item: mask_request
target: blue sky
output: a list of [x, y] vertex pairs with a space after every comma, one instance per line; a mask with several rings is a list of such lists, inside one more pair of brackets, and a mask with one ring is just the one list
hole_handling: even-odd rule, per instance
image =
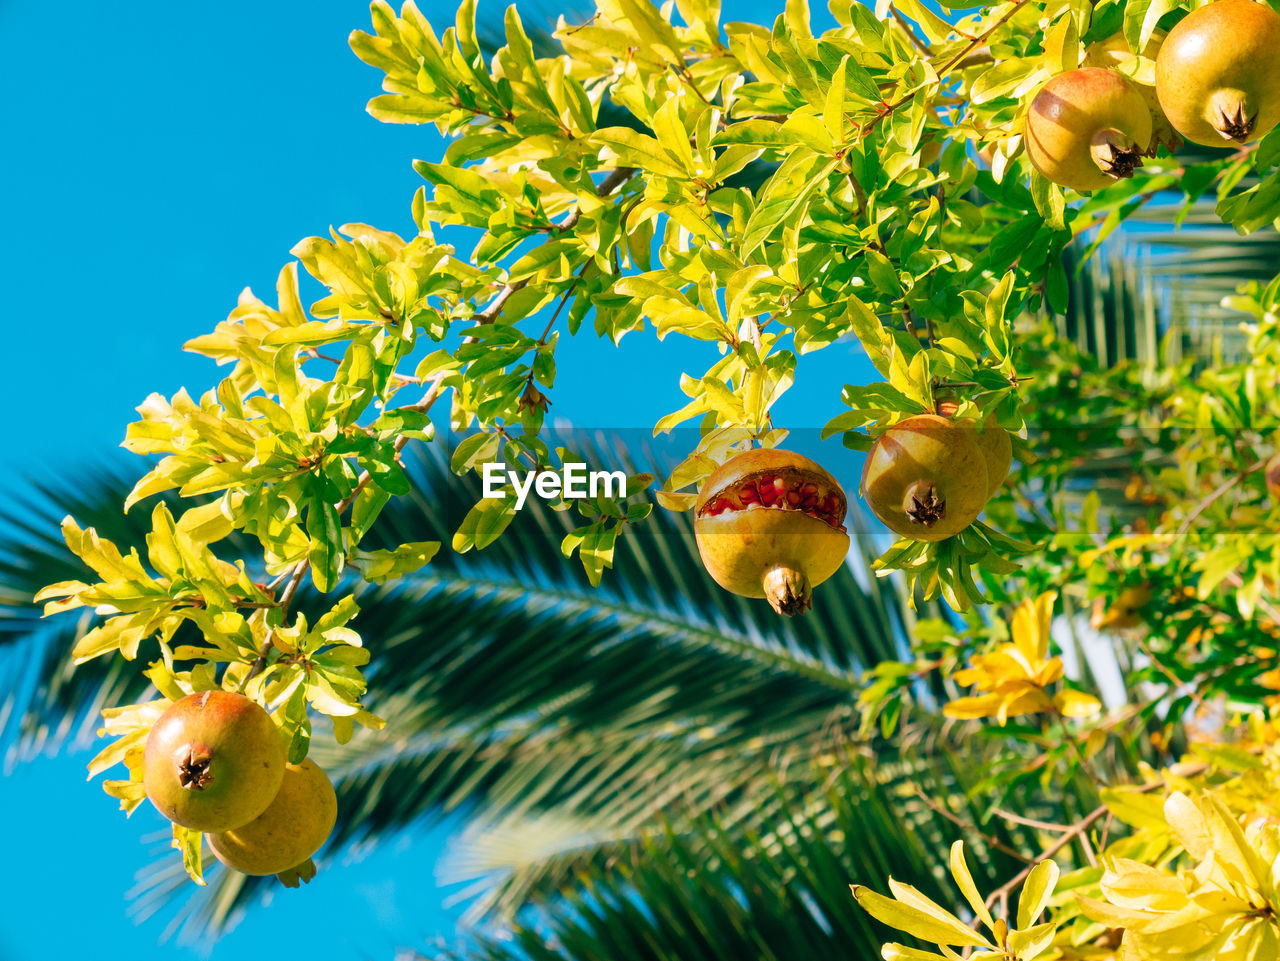
[[[410, 234], [409, 200], [420, 182], [410, 160], [439, 158], [442, 142], [431, 128], [380, 125], [364, 112], [364, 102], [377, 93], [378, 75], [349, 53], [347, 34], [368, 24], [368, 9], [360, 2], [176, 4], [136, 3], [124, 5], [0, 0], [0, 110], [6, 143], [0, 154], [0, 183], [5, 184], [0, 256], [7, 297], [0, 403], [10, 416], [0, 461], [6, 489], [52, 474], [73, 477], [78, 465], [108, 457], [147, 392], [202, 391], [217, 383], [219, 368], [179, 347], [223, 319], [245, 285], [271, 300], [276, 275], [297, 240], [352, 220]], [[134, 925], [125, 913], [136, 872], [162, 853], [160, 817], [145, 807], [127, 822], [84, 772], [89, 749], [23, 763], [0, 777], [0, 807], [24, 812], [20, 831], [9, 834], [7, 871], [0, 872], [0, 957], [12, 961], [68, 955], [91, 935], [109, 958], [198, 957], [189, 947], [158, 946], [163, 920]], [[395, 950], [453, 930], [453, 917], [430, 880], [446, 831], [409, 834], [354, 863], [333, 864], [308, 888], [275, 894], [275, 907], [257, 909], [211, 950], [214, 958], [270, 956], [286, 950], [308, 958], [392, 958]], [[641, 427], [683, 404], [678, 372], [701, 373], [714, 355], [673, 337], [660, 344], [650, 335], [629, 335], [621, 349], [595, 339], [587, 326], [578, 341], [561, 343], [554, 413], [583, 426]], [[780, 422], [815, 428], [838, 411], [841, 385], [866, 379], [866, 360], [843, 345], [800, 360], [801, 384], [779, 407]], [[771, 21], [782, 5], [752, 2], [733, 9], [732, 18]], [[421, 4], [439, 25], [453, 20], [453, 6]], [[599, 397], [601, 370], [608, 372], [608, 402]], [[497, 18], [502, 6], [489, 3], [480, 12]]]

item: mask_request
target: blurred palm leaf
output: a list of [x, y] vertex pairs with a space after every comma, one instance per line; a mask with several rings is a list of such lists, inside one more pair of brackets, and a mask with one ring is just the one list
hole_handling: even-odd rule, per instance
[[[1246, 317], [1221, 303], [1243, 283], [1253, 280], [1270, 282], [1280, 259], [1280, 233], [1266, 229], [1244, 237], [1218, 219], [1213, 199], [1200, 199], [1186, 208], [1172, 194], [1167, 201], [1159, 198], [1135, 210], [1120, 228], [1105, 238], [1092, 258], [1084, 259], [1084, 239], [1068, 250], [1067, 267], [1071, 294], [1069, 310], [1057, 320], [1060, 334], [1107, 367], [1127, 358], [1148, 365], [1177, 362], [1186, 355], [1202, 364], [1215, 363], [1220, 355], [1228, 364], [1241, 358], [1246, 342], [1237, 325]], [[1167, 353], [1158, 353], [1164, 341]]]

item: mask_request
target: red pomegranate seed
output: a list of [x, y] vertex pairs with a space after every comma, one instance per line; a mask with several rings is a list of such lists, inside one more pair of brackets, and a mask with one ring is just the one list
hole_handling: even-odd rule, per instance
[[759, 490], [760, 502], [766, 506], [772, 506], [778, 498], [778, 493], [775, 489], [772, 484], [766, 486], [762, 483]]
[[747, 483], [740, 488], [738, 494], [740, 502], [745, 505], [759, 503], [759, 493], [754, 483]]
[[786, 495], [787, 502], [794, 506], [799, 504], [801, 499], [799, 491], [789, 491]]

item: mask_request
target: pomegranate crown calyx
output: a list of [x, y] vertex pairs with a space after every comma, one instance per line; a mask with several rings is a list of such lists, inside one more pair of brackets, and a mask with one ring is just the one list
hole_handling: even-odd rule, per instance
[[177, 761], [179, 783], [184, 789], [202, 791], [212, 782], [211, 762], [212, 758], [208, 749], [197, 746], [182, 748]]

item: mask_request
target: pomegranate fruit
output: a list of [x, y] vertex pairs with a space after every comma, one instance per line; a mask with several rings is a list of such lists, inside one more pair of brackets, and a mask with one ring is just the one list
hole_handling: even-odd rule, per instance
[[1009, 473], [1012, 462], [1012, 442], [1008, 431], [998, 425], [993, 417], [989, 417], [977, 437], [979, 449], [982, 453], [987, 470], [987, 496], [988, 500], [998, 493]]
[[864, 465], [861, 483], [863, 496], [875, 515], [893, 531], [912, 540], [934, 542], [954, 536], [975, 521], [989, 498], [987, 460], [979, 443], [979, 433], [964, 422], [936, 414], [921, 414], [909, 418], [888, 429], [875, 442]]
[[190, 695], [170, 705], [151, 730], [144, 748], [144, 787], [151, 802], [167, 819], [190, 829], [217, 832], [240, 826], [261, 814], [279, 791], [285, 768], [286, 748], [282, 737], [267, 712], [249, 697], [215, 689]]
[[266, 809], [251, 821], [231, 830], [211, 835], [209, 841], [214, 854], [225, 865], [244, 874], [264, 876], [286, 872], [301, 866], [327, 841], [336, 821], [337, 803], [335, 791], [326, 773], [310, 758], [299, 764], [287, 764], [279, 791]]
[[1207, 146], [1232, 146], [1258, 139], [1280, 123], [1280, 15], [1263, 3], [1246, 0], [1220, 0], [1192, 11], [1169, 32], [1156, 60], [1156, 91], [1163, 111], [1180, 134], [1188, 140]]
[[1104, 187], [1128, 176], [1142, 164], [1142, 155], [1151, 147], [1153, 119], [1137, 87], [1116, 71], [1087, 66], [1054, 76], [1042, 87], [1030, 105], [1024, 130], [1028, 156], [1034, 167], [1048, 179], [1061, 186], [1085, 192]]
[[[988, 500], [999, 491], [1008, 475], [1012, 462], [1012, 441], [1007, 431], [999, 426], [994, 415], [989, 415], [985, 421], [982, 430], [977, 433], [977, 442], [987, 468]], [[945, 400], [937, 403], [937, 411], [939, 415], [950, 418], [954, 416], [959, 406], [954, 400]], [[971, 421], [956, 422], [962, 426], [972, 425]]]
[[[1181, 140], [1161, 108], [1154, 84], [1143, 84], [1129, 76], [1129, 81], [1136, 87], [1150, 113], [1152, 124], [1151, 142], [1147, 151], [1147, 156], [1154, 156], [1159, 145], [1163, 145], [1170, 151], [1176, 150], [1181, 144]], [[1132, 55], [1123, 31], [1119, 31], [1106, 39], [1090, 44], [1085, 51], [1081, 66], [1115, 69], [1130, 59]], [[1157, 29], [1144, 47], [1141, 56], [1155, 62], [1166, 35]]]
[[729, 591], [747, 597], [766, 598], [775, 611], [791, 617], [812, 607], [812, 588], [830, 578], [844, 562], [851, 542], [843, 524], [847, 507], [846, 495], [837, 481], [817, 463], [799, 454], [776, 449], [746, 451], [730, 459], [704, 482], [696, 505], [694, 530], [702, 561], [716, 582]]

